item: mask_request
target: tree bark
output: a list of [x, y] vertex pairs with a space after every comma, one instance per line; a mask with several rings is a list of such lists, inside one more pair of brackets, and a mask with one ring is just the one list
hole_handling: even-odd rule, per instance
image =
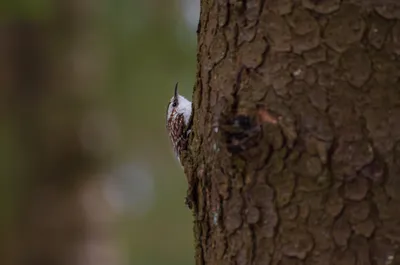
[[400, 6], [394, 2], [373, 1], [305, 0], [276, 0], [218, 1], [202, 0], [201, 15], [198, 31], [198, 63], [197, 82], [193, 97], [193, 133], [190, 141], [189, 156], [184, 159], [185, 169], [189, 184], [189, 198], [192, 203], [195, 220], [196, 264], [376, 264], [381, 265], [400, 264], [399, 246], [400, 240], [400, 89]]

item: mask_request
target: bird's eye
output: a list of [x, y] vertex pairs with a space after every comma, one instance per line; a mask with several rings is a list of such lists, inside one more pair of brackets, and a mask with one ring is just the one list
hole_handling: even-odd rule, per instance
[[177, 102], [173, 102], [172, 107], [176, 107], [177, 106]]

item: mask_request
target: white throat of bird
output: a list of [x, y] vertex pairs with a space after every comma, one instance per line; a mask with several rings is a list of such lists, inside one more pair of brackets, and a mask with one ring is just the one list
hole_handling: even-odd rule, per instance
[[173, 112], [174, 108], [175, 110], [174, 115], [183, 114], [184, 118], [184, 121], [187, 126], [188, 123], [191, 115], [192, 107], [192, 103], [184, 97], [178, 94], [178, 82], [175, 87], [174, 94], [174, 95], [171, 99], [169, 105], [168, 104], [167, 118], [168, 120]]

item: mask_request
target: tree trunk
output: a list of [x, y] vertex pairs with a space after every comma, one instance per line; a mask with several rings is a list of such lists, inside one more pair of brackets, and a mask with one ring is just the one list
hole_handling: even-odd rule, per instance
[[295, 0], [280, 0], [216, 1], [202, 0], [198, 37], [198, 70], [194, 98], [193, 134], [189, 150], [193, 157], [184, 159], [185, 169], [189, 182], [189, 198], [192, 202], [195, 220], [196, 264], [375, 264], [379, 265], [400, 264], [399, 246], [400, 240], [400, 82], [400, 5], [381, 1]]

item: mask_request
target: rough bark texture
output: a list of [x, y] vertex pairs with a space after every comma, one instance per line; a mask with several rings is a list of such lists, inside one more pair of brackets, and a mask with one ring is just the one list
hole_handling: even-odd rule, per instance
[[195, 220], [196, 264], [348, 264], [379, 265], [400, 264], [399, 246], [400, 240], [400, 59], [400, 6], [370, 1], [308, 0], [272, 0], [222, 1], [202, 0], [201, 5], [201, 19], [198, 31], [198, 65], [197, 82], [194, 93], [194, 129], [189, 152], [194, 154], [190, 166], [185, 167], [189, 182]]

